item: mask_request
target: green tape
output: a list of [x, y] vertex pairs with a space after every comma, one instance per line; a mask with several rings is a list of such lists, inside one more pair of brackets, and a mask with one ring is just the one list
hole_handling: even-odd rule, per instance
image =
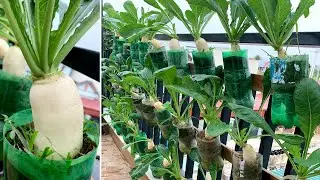
[[188, 51], [183, 49], [181, 50], [169, 50], [168, 53], [168, 65], [171, 66], [176, 66], [177, 71], [189, 72], [188, 71]]
[[254, 104], [254, 100], [252, 92], [252, 83], [251, 74], [248, 67], [248, 61], [247, 50], [242, 50], [238, 51], [229, 51], [223, 52], [224, 74], [224, 79], [226, 90], [226, 95], [236, 100], [236, 104], [252, 108]]
[[140, 42], [138, 43], [139, 49], [139, 60], [140, 64], [144, 65], [145, 61], [145, 58], [148, 53], [150, 46], [150, 44], [146, 42]]
[[123, 57], [126, 61], [128, 58], [129, 56], [130, 58], [130, 51], [131, 45], [129, 43], [125, 43], [123, 46]]
[[133, 43], [132, 45], [131, 43], [130, 51], [130, 55], [133, 61], [135, 62], [139, 62], [139, 47], [138, 43]]
[[122, 54], [123, 52], [123, 45], [125, 44], [125, 40], [123, 39], [117, 39], [116, 42], [117, 47], [116, 54]]
[[[49, 180], [90, 180], [94, 162], [96, 156], [97, 150], [96, 148], [87, 154], [72, 160], [69, 167], [65, 161], [58, 161], [54, 160], [42, 159], [32, 154], [27, 154], [26, 152], [19, 150], [14, 147], [8, 142], [7, 138], [4, 138], [5, 166], [5, 176], [7, 180], [16, 180], [25, 179], [40, 180], [44, 179]], [[14, 123], [16, 127], [21, 126], [28, 124], [32, 122], [32, 114], [31, 109], [28, 109], [15, 114], [9, 118]], [[11, 128], [9, 124], [5, 124], [4, 131], [5, 135]], [[98, 129], [96, 129], [97, 133], [96, 137], [99, 136]]]
[[168, 63], [167, 58], [166, 49], [163, 47], [155, 50], [151, 50], [149, 53], [152, 60], [153, 64], [156, 69], [156, 70], [161, 69], [167, 67], [168, 67]]
[[196, 50], [192, 52], [193, 59], [195, 68], [195, 73], [197, 74], [201, 74], [214, 75], [215, 73], [215, 66], [213, 58], [213, 54], [212, 50], [211, 50], [204, 52], [200, 52]]

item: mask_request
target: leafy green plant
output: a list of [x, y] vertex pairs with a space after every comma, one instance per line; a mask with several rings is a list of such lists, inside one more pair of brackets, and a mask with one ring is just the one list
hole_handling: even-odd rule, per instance
[[131, 0], [127, 0], [123, 6], [126, 11], [124, 12], [118, 12], [114, 10], [111, 4], [107, 3], [104, 4], [104, 11], [105, 13], [103, 26], [106, 28], [111, 30], [117, 34], [127, 39], [129, 43], [136, 42], [144, 36], [148, 39], [152, 39], [158, 30], [163, 28], [164, 25], [168, 23], [171, 20], [163, 14], [158, 11], [153, 10], [145, 13], [145, 9], [141, 6], [140, 13], [140, 17], [137, 9]]
[[201, 35], [204, 29], [214, 14], [215, 13], [207, 8], [206, 8], [190, 4], [191, 10], [186, 10], [184, 14], [178, 5], [174, 0], [158, 0], [159, 3], [166, 9], [174, 15], [177, 19], [181, 21], [188, 30], [193, 37], [194, 37], [197, 47], [198, 51], [206, 51], [209, 49], [207, 44], [205, 40], [201, 38]]
[[169, 146], [168, 150], [165, 146], [161, 145], [157, 145], [155, 149], [155, 151], [146, 153], [136, 159], [135, 162], [136, 166], [134, 167], [130, 173], [131, 177], [135, 179], [139, 178], [145, 175], [149, 168], [149, 167], [153, 165], [153, 162], [158, 161], [162, 162], [160, 166], [161, 167], [153, 167], [158, 173], [159, 175], [168, 177], [169, 179], [173, 179], [182, 180], [183, 178], [181, 175], [180, 171], [179, 160], [178, 161], [179, 156], [178, 155], [177, 142], [173, 141], [172, 141], [170, 143], [169, 141]]
[[11, 27], [12, 31], [16, 38], [29, 66], [34, 77], [39, 78], [44, 77], [45, 75], [57, 72], [59, 65], [79, 40], [91, 27], [98, 19], [100, 14], [99, 1], [94, 0], [90, 1], [85, 1], [77, 0], [71, 2], [68, 9], [63, 18], [62, 22], [57, 30], [52, 30], [52, 23], [58, 7], [59, 0], [39, 1], [34, 2], [29, 0], [26, 0], [22, 2], [18, 0], [3, 0], [2, 4]]
[[[261, 128], [269, 134], [279, 145], [283, 149], [286, 154], [296, 173], [298, 178], [304, 179], [316, 176], [320, 174], [319, 170], [316, 170], [320, 167], [320, 163], [315, 159], [318, 159], [320, 155], [320, 149], [318, 149], [313, 152], [308, 156], [308, 150], [310, 146], [311, 140], [314, 134], [316, 128], [320, 123], [319, 102], [320, 104], [320, 87], [318, 83], [312, 79], [307, 78], [300, 81], [297, 85], [294, 94], [295, 105], [296, 111], [299, 117], [298, 122], [301, 126], [301, 130], [304, 135], [304, 138], [298, 135], [286, 134], [275, 134], [271, 128], [262, 117], [251, 109], [238, 105], [230, 103], [229, 105], [230, 109], [234, 112], [237, 117], [257, 127]], [[303, 147], [300, 145], [303, 144]]]
[[[180, 122], [188, 124], [189, 122], [190, 116], [190, 112], [192, 108], [193, 104], [194, 101], [190, 102], [184, 109], [182, 108], [183, 104], [188, 96], [185, 96], [180, 102], [180, 97], [178, 93], [172, 89], [168, 89], [171, 99], [173, 103], [173, 108], [171, 107], [171, 103], [168, 103], [164, 104], [165, 108], [169, 110], [172, 114], [174, 118], [177, 122], [178, 123]], [[174, 85], [176, 80], [177, 73], [176, 68], [175, 66], [172, 66], [158, 70], [154, 73], [157, 79], [163, 81], [165, 87], [169, 86], [170, 85]]]
[[176, 27], [175, 23], [172, 22], [173, 16], [172, 18], [172, 13], [164, 8], [165, 7], [161, 7], [161, 4], [157, 1], [159, 0], [144, 0], [146, 3], [152, 6], [157, 9], [163, 14], [166, 16], [169, 21], [170, 19], [171, 28], [169, 25], [165, 24], [163, 28], [159, 30], [159, 32], [165, 34], [174, 39], [178, 39], [177, 33], [176, 31]]
[[207, 128], [205, 129], [206, 137], [216, 137], [228, 131], [230, 126], [221, 121], [218, 116], [222, 109], [222, 107], [216, 109], [216, 103], [221, 100], [222, 94], [222, 82], [220, 78], [216, 76], [210, 75], [201, 75], [194, 75], [193, 77], [189, 76], [182, 77], [176, 77], [175, 83], [165, 86], [170, 90], [192, 97], [198, 103], [202, 115], [207, 124]]
[[104, 3], [103, 8], [103, 18], [102, 27], [111, 31], [112, 33], [117, 34], [122, 26], [124, 26], [124, 21], [123, 23], [122, 19], [120, 15], [120, 12], [116, 11], [110, 3]]
[[[35, 127], [39, 132], [35, 142], [40, 151], [53, 144], [55, 152], [52, 159], [60, 159], [70, 153], [74, 157], [78, 154], [81, 149], [83, 141], [83, 107], [80, 96], [73, 80], [69, 77], [63, 74], [59, 69], [60, 64], [76, 44], [82, 37], [98, 20], [100, 16], [100, 0], [75, 0], [70, 2], [57, 28], [52, 26], [58, 10], [59, 0], [39, 0], [35, 1], [27, 0], [22, 1], [18, 0], [5, 0], [1, 1], [11, 28], [24, 57], [31, 71], [33, 82], [30, 92], [30, 103], [33, 111], [32, 116]], [[62, 132], [60, 130], [62, 124], [66, 129], [73, 128], [73, 130]], [[75, 138], [61, 140], [60, 136], [71, 136]], [[50, 120], [50, 133], [47, 133], [46, 125]], [[55, 100], [51, 99], [53, 91], [55, 94]], [[61, 97], [65, 101], [56, 101]], [[51, 132], [56, 130], [56, 134]], [[45, 106], [42, 102], [46, 101]], [[43, 81], [46, 83], [38, 83]]]
[[284, 44], [287, 42], [291, 35], [294, 27], [297, 23], [301, 16], [308, 17], [310, 7], [315, 4], [315, 0], [301, 0], [296, 10], [292, 10], [292, 5], [290, 0], [273, 1], [255, 0], [235, 0], [239, 5], [246, 13], [248, 17], [252, 24], [268, 43], [277, 51], [280, 58], [286, 57], [286, 53], [283, 48]]
[[134, 75], [129, 75], [125, 77], [124, 76], [123, 83], [126, 86], [134, 87], [138, 87], [142, 88], [145, 93], [147, 94], [149, 99], [147, 100], [150, 102], [156, 102], [157, 100], [157, 91], [156, 93], [157, 87], [156, 88], [155, 78], [156, 78], [153, 72], [149, 69], [145, 67], [143, 70], [138, 73], [138, 75], [132, 76]]
[[[237, 4], [235, 0], [228, 1], [226, 0], [199, 0], [195, 1], [191, 0], [186, 0], [191, 4], [198, 5], [207, 8], [209, 8], [215, 12], [216, 12], [219, 18], [221, 23], [225, 29], [228, 40], [231, 44], [232, 50], [239, 50], [240, 48], [238, 43], [239, 43], [240, 38], [251, 25], [249, 20], [246, 14]], [[230, 17], [228, 14], [228, 10], [230, 10]]]

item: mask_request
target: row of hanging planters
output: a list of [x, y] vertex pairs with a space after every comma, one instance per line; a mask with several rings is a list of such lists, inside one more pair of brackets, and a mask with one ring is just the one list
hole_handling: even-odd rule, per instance
[[[301, 1], [296, 11], [291, 12], [291, 4], [289, 0], [272, 4], [268, 1], [214, 1], [201, 0], [197, 1], [188, 1], [191, 8], [184, 13], [173, 0], [146, 0], [144, 1], [158, 10], [148, 14], [151, 18], [144, 14], [139, 19], [137, 9], [131, 1], [127, 1], [123, 4], [127, 12], [117, 12], [107, 3], [106, 17], [113, 20], [108, 22], [118, 22], [117, 26], [109, 30], [125, 38], [127, 43], [145, 44], [144, 48], [139, 49], [139, 61], [135, 58], [121, 59], [121, 65], [116, 57], [124, 56], [126, 52], [120, 51], [108, 60], [105, 68], [107, 84], [113, 85], [106, 88], [111, 92], [108, 101], [115, 102], [114, 98], [130, 100], [129, 104], [135, 108], [129, 112], [137, 119], [124, 122], [116, 118], [112, 117], [113, 125], [117, 132], [125, 137], [130, 135], [120, 133], [121, 129], [127, 129], [127, 125], [136, 127], [136, 139], [132, 139], [127, 146], [147, 141], [151, 144], [144, 153], [138, 152], [139, 157], [136, 161], [136, 167], [131, 171], [131, 176], [135, 178], [143, 176], [150, 166], [154, 176], [158, 177], [155, 170], [160, 170], [163, 178], [183, 179], [173, 163], [178, 161], [174, 145], [178, 141], [180, 151], [186, 153], [195, 161], [200, 162], [202, 168], [210, 172], [212, 179], [216, 179], [216, 174], [223, 166], [221, 152], [220, 135], [228, 133], [236, 143], [243, 151], [233, 153], [233, 179], [261, 179], [262, 156], [255, 151], [247, 142], [249, 138], [253, 138], [250, 133], [254, 126], [261, 128], [273, 138], [285, 152], [297, 175], [288, 178], [304, 179], [319, 175], [316, 169], [320, 164], [307, 157], [314, 129], [320, 124], [318, 103], [320, 99], [320, 87], [314, 80], [305, 78], [309, 75], [307, 55], [287, 56], [283, 48], [284, 43], [289, 39], [294, 26], [302, 15], [308, 15], [309, 8], [314, 4], [314, 0]], [[251, 89], [252, 82], [248, 67], [247, 51], [239, 48], [240, 38], [252, 24], [273, 48], [279, 52], [279, 58], [271, 58], [270, 74], [265, 74], [264, 83], [263, 102], [258, 113], [252, 110], [254, 102]], [[203, 30], [215, 12], [218, 16], [225, 30], [231, 46], [231, 51], [223, 52], [224, 73], [215, 68], [212, 52], [205, 40], [200, 36]], [[175, 17], [182, 22], [194, 37], [197, 49], [192, 53], [196, 74], [191, 76], [187, 68], [187, 51], [180, 46], [171, 17]], [[270, 93], [273, 92], [272, 107], [272, 119], [274, 124], [289, 127], [295, 125], [301, 128], [304, 136], [285, 134], [275, 134], [272, 129], [259, 114]], [[154, 145], [142, 135], [145, 140], [138, 140], [142, 133], [138, 131], [138, 119], [142, 119], [150, 126], [154, 127], [158, 126], [161, 131], [162, 137], [169, 140], [169, 147], [157, 146], [156, 152], [152, 151]], [[192, 124], [190, 115], [193, 103], [197, 103], [207, 126], [204, 130], [197, 130]], [[156, 81], [162, 81], [171, 96], [172, 103], [160, 103], [156, 94]], [[219, 115], [223, 107], [229, 107], [236, 115], [235, 127], [220, 121]], [[170, 50], [166, 52], [164, 47], [154, 38], [155, 32], [167, 33], [172, 38], [169, 43]], [[193, 98], [186, 108], [181, 107], [186, 98], [180, 99], [179, 93]], [[238, 118], [251, 124], [249, 129], [239, 129]], [[129, 21], [122, 14], [137, 18], [135, 22]], [[311, 154], [312, 158], [318, 158], [318, 149]], [[275, 13], [283, 18], [275, 20], [271, 18]], [[268, 11], [264, 12], [260, 11], [259, 7], [269, 7]], [[218, 100], [223, 102], [221, 107], [216, 108]], [[118, 131], [117, 123], [125, 123]], [[153, 20], [166, 19], [154, 24]], [[161, 162], [161, 168], [154, 167]], [[231, 15], [226, 13], [231, 8]], [[113, 107], [106, 104], [109, 110]], [[302, 149], [301, 144], [305, 145]]]
[[[4, 178], [9, 180], [28, 179], [91, 179], [91, 175], [99, 141], [99, 129], [97, 124], [88, 120], [84, 121], [84, 114], [80, 96], [74, 81], [69, 77], [65, 75], [58, 69], [59, 65], [79, 40], [97, 21], [100, 15], [99, 1], [93, 0], [71, 4], [67, 9], [59, 27], [55, 30], [51, 29], [52, 25], [59, 8], [55, 8], [58, 1], [47, 1], [45, 5], [38, 3], [32, 5], [26, 1], [20, 4], [15, 1], [3, 0], [1, 4], [1, 35], [15, 45], [9, 48], [6, 41], [0, 40], [1, 48], [0, 53], [3, 58], [3, 69], [0, 73], [0, 114], [5, 114], [1, 129], [1, 149], [4, 161]], [[27, 64], [31, 72], [30, 78], [25, 76]], [[45, 16], [40, 14], [45, 11]]]

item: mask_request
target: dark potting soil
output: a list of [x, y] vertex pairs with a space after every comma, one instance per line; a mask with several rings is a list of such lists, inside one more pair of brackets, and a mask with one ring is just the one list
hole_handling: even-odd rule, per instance
[[[83, 145], [80, 151], [73, 159], [75, 159], [89, 153], [90, 152], [95, 148], [97, 147], [96, 143], [91, 140], [86, 133], [85, 135], [84, 133], [83, 138]], [[27, 153], [24, 149], [25, 149], [22, 143], [16, 134], [14, 140], [9, 137], [9, 133], [12, 131], [8, 131], [6, 135], [6, 138], [10, 144], [14, 146], [14, 147], [23, 151]], [[33, 123], [30, 123], [31, 126], [27, 125], [20, 127], [28, 131], [28, 130], [32, 130], [29, 128], [33, 128]], [[33, 151], [32, 153], [34, 153]], [[34, 155], [36, 155], [35, 153]]]

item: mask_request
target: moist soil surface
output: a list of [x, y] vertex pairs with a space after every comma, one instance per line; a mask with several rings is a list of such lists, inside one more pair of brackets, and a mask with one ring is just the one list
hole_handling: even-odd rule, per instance
[[102, 136], [102, 142], [101, 140], [102, 149], [101, 154], [102, 152], [101, 173], [101, 180], [131, 180], [129, 173], [131, 169], [129, 164], [127, 163], [122, 154], [117, 147], [112, 138], [110, 135], [106, 135]]

